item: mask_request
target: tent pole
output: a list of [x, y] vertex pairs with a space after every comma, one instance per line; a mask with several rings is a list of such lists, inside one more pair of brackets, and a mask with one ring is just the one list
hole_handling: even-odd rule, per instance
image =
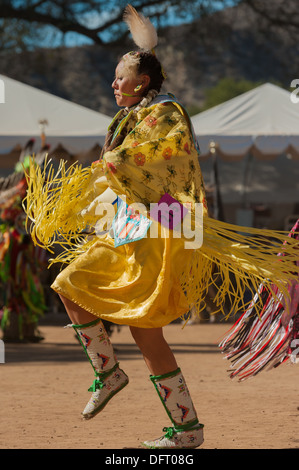
[[245, 159], [244, 169], [243, 173], [242, 194], [241, 193], [242, 199], [242, 207], [243, 209], [247, 208], [248, 203], [247, 196], [249, 185], [251, 175], [252, 165], [253, 156], [251, 152], [249, 151], [246, 156]]
[[224, 213], [221, 196], [220, 189], [218, 173], [218, 163], [217, 148], [218, 144], [212, 141], [209, 146], [212, 159], [211, 183], [213, 187], [213, 217], [219, 220], [224, 221]]

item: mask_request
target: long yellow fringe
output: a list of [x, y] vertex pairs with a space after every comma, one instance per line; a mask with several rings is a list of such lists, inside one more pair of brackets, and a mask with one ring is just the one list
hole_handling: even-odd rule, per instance
[[[195, 250], [190, 270], [183, 273], [182, 282], [190, 305], [195, 305], [198, 312], [205, 308], [205, 301], [210, 285], [215, 286], [213, 302], [215, 306], [214, 314], [219, 311], [227, 318], [232, 314], [245, 310], [254, 296], [259, 290], [260, 284], [264, 285], [276, 299], [277, 295], [276, 285], [285, 298], [289, 297], [288, 286], [291, 280], [298, 281], [299, 269], [297, 265], [299, 254], [298, 241], [288, 236], [288, 232], [242, 227], [222, 222], [204, 216], [203, 227], [203, 243], [200, 249]], [[261, 297], [256, 303], [257, 310], [262, 304]], [[250, 300], [245, 301], [245, 292]]]
[[[243, 299], [247, 290], [252, 298], [258, 292], [261, 282], [275, 295], [275, 285], [287, 298], [289, 294], [287, 289], [289, 281], [298, 279], [299, 267], [295, 265], [299, 255], [298, 241], [288, 236], [287, 232], [242, 227], [229, 224], [204, 216], [203, 223], [203, 247], [194, 250], [191, 268], [181, 274], [181, 282], [191, 306], [196, 306], [197, 313], [204, 308], [209, 287], [215, 285], [216, 294], [213, 300], [216, 310], [228, 316], [249, 306]], [[93, 176], [91, 167], [83, 168], [75, 164], [66, 169], [63, 161], [55, 173], [51, 164], [46, 163], [43, 171], [31, 159], [29, 171], [27, 175], [28, 190], [23, 206], [27, 216], [27, 229], [31, 234], [34, 243], [54, 253], [54, 246], [65, 249], [51, 261], [50, 265], [55, 262], [68, 263], [87, 250], [98, 240], [91, 228], [97, 223], [95, 217], [87, 214], [82, 217], [81, 212], [94, 198], [92, 180]]]
[[62, 160], [56, 172], [50, 162], [46, 161], [43, 170], [31, 159], [28, 173], [25, 173], [28, 187], [26, 196], [23, 201], [23, 207], [27, 215], [26, 228], [30, 233], [34, 244], [46, 249], [52, 253], [54, 246], [65, 247], [65, 253], [61, 253], [53, 262], [70, 262], [78, 252], [86, 251], [89, 239], [91, 233], [82, 234], [83, 231], [90, 231], [89, 224], [95, 224], [94, 217], [82, 216], [81, 211], [91, 202], [93, 195], [93, 189], [91, 184], [92, 174], [91, 167], [83, 168], [75, 163], [67, 168]]

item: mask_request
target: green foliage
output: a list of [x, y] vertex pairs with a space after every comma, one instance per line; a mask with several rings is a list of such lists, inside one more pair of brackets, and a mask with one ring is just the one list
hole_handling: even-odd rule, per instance
[[[235, 97], [253, 89], [263, 84], [263, 81], [258, 81], [254, 82], [249, 80], [244, 79], [236, 80], [232, 78], [228, 77], [220, 80], [219, 81], [216, 86], [206, 89], [205, 94], [205, 99], [203, 105], [201, 106], [195, 104], [187, 108], [189, 115], [192, 116], [225, 102]], [[278, 86], [282, 87], [281, 83], [276, 81], [272, 81], [272, 83]]]
[[202, 111], [202, 108], [199, 106], [195, 104], [191, 105], [190, 105], [186, 107], [188, 113], [190, 117], [194, 116], [195, 115]]
[[225, 102], [254, 88], [258, 86], [262, 85], [262, 82], [254, 82], [244, 79], [236, 80], [232, 78], [227, 77], [220, 80], [217, 85], [213, 87], [206, 90], [205, 95], [205, 100], [204, 104], [200, 110], [203, 111], [210, 108]]

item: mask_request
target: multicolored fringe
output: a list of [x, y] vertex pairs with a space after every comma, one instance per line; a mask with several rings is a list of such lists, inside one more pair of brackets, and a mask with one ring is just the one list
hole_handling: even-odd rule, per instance
[[201, 248], [194, 250], [190, 268], [181, 275], [181, 282], [189, 303], [198, 313], [206, 307], [205, 299], [209, 294], [209, 287], [214, 285], [216, 294], [213, 299], [215, 309], [213, 313], [221, 312], [226, 319], [249, 308], [254, 297], [256, 308], [261, 310], [263, 306], [263, 298], [259, 295], [261, 283], [270, 292], [274, 299], [278, 300], [277, 293], [281, 292], [286, 300], [290, 297], [289, 284], [297, 281], [299, 273], [298, 256], [298, 241], [286, 232], [237, 226], [216, 220], [206, 216], [203, 220], [203, 242]]
[[[299, 363], [299, 284], [298, 280], [290, 283], [288, 290], [289, 297], [287, 299], [275, 286], [271, 293], [262, 283], [247, 311], [242, 315], [219, 345], [226, 358], [231, 361], [231, 378], [237, 377], [241, 381], [254, 376], [263, 370], [275, 368], [287, 361], [294, 363]], [[289, 236], [298, 241], [298, 232], [299, 221], [297, 221]], [[263, 306], [261, 310], [257, 305], [257, 299], [261, 299]], [[298, 254], [297, 267], [299, 264], [299, 250]]]

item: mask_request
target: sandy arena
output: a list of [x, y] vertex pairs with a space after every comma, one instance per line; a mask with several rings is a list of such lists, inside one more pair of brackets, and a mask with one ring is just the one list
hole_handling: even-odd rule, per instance
[[[99, 415], [90, 421], [82, 421], [80, 414], [91, 394], [87, 391], [93, 380], [93, 372], [72, 330], [63, 328], [62, 324], [40, 326], [40, 331], [45, 339], [40, 344], [5, 344], [5, 364], [0, 364], [1, 374], [1, 388], [0, 392], [2, 423], [0, 430], [0, 449], [109, 449], [140, 448], [141, 441], [162, 436], [162, 427], [171, 425], [150, 380], [147, 369], [127, 327], [114, 331], [111, 338], [121, 365], [130, 378], [130, 383], [123, 391], [116, 395]], [[299, 419], [298, 371], [299, 365], [284, 364], [277, 369], [262, 373], [255, 378], [241, 383], [229, 379], [227, 371], [229, 364], [223, 357], [216, 345], [232, 324], [226, 323], [188, 325], [182, 331], [182, 325], [175, 323], [165, 328], [165, 335], [174, 352], [188, 384], [200, 420], [205, 426], [205, 441], [200, 449], [299, 449], [298, 425]]]

